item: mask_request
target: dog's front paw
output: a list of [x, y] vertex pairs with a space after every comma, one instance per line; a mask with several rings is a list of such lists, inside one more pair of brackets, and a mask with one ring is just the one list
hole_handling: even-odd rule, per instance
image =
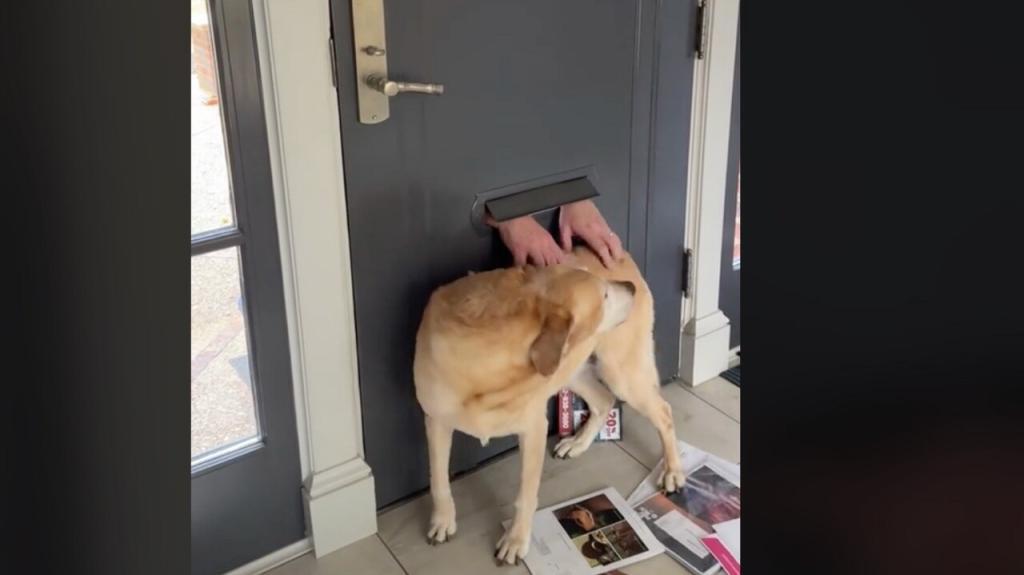
[[561, 439], [556, 445], [552, 451], [552, 455], [557, 458], [563, 459], [574, 458], [585, 452], [593, 442], [593, 437], [588, 438], [582, 437], [579, 433], [575, 435]]
[[658, 486], [664, 489], [668, 493], [672, 493], [677, 491], [682, 488], [687, 478], [681, 469], [670, 469], [666, 468], [661, 474], [658, 481]]
[[434, 545], [445, 542], [453, 538], [457, 529], [455, 514], [454, 503], [437, 507], [433, 511], [430, 523], [430, 528], [427, 535], [428, 543]]
[[507, 565], [519, 564], [521, 560], [528, 554], [530, 541], [530, 528], [520, 529], [514, 523], [497, 543], [497, 550], [495, 555], [498, 565], [506, 564]]

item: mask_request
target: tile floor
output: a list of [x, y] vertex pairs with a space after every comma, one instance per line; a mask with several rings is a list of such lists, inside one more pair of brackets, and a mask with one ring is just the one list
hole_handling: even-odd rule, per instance
[[[458, 519], [458, 532], [454, 540], [436, 548], [427, 544], [425, 534], [430, 508], [429, 495], [424, 495], [381, 514], [378, 520], [378, 534], [364, 539], [317, 560], [309, 553], [269, 571], [270, 575], [331, 575], [368, 574], [379, 575], [485, 574], [518, 575], [529, 573], [524, 566], [497, 567], [492, 557], [495, 544], [502, 533], [501, 521], [511, 517], [513, 501], [518, 488], [519, 452], [513, 452], [453, 482]], [[660, 445], [655, 430], [644, 418], [627, 406], [624, 418], [624, 440], [620, 443], [596, 443], [580, 458], [573, 460], [546, 459], [540, 493], [540, 508], [609, 485], [627, 496], [660, 459]], [[680, 384], [669, 384], [663, 387], [663, 395], [672, 404], [678, 437], [686, 442], [735, 462], [740, 462], [740, 389], [723, 379], [717, 378], [693, 389]], [[687, 574], [686, 570], [667, 556], [662, 555], [623, 569], [628, 575]]]

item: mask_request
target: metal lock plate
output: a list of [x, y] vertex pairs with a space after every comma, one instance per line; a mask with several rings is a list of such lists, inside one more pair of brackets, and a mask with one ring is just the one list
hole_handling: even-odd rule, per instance
[[385, 18], [383, 0], [352, 0], [352, 18], [359, 120], [363, 124], [377, 124], [389, 118], [389, 97], [384, 93], [370, 86], [366, 80], [372, 76], [383, 78], [388, 78], [386, 50]]

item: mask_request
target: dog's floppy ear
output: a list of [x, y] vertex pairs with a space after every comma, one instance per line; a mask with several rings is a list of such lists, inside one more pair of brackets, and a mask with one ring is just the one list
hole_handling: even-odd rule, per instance
[[572, 321], [572, 316], [566, 309], [557, 307], [549, 310], [545, 316], [541, 332], [531, 345], [529, 356], [532, 364], [539, 373], [545, 376], [550, 376], [557, 370], [568, 338]]

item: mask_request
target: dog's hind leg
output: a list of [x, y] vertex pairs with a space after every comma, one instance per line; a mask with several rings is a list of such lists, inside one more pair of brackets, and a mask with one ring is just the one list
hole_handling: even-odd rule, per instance
[[553, 451], [553, 456], [564, 459], [577, 457], [589, 448], [595, 439], [605, 422], [609, 412], [615, 401], [614, 395], [598, 379], [591, 366], [587, 365], [582, 371], [575, 376], [568, 386], [571, 391], [581, 397], [587, 404], [589, 412], [589, 417], [582, 427], [572, 436], [564, 438], [557, 443]]
[[682, 488], [685, 478], [678, 449], [671, 406], [660, 394], [659, 378], [653, 355], [648, 360], [646, 353], [643, 361], [635, 362], [638, 367], [635, 372], [626, 373], [618, 364], [599, 362], [599, 375], [615, 395], [630, 405], [652, 422], [659, 434], [663, 446], [664, 467], [657, 484], [670, 493]]
[[426, 433], [428, 445], [430, 476], [430, 489], [433, 505], [433, 509], [427, 538], [430, 544], [442, 543], [454, 536], [457, 527], [456, 522], [454, 501], [450, 490], [449, 465], [453, 428], [428, 415], [425, 415]]

